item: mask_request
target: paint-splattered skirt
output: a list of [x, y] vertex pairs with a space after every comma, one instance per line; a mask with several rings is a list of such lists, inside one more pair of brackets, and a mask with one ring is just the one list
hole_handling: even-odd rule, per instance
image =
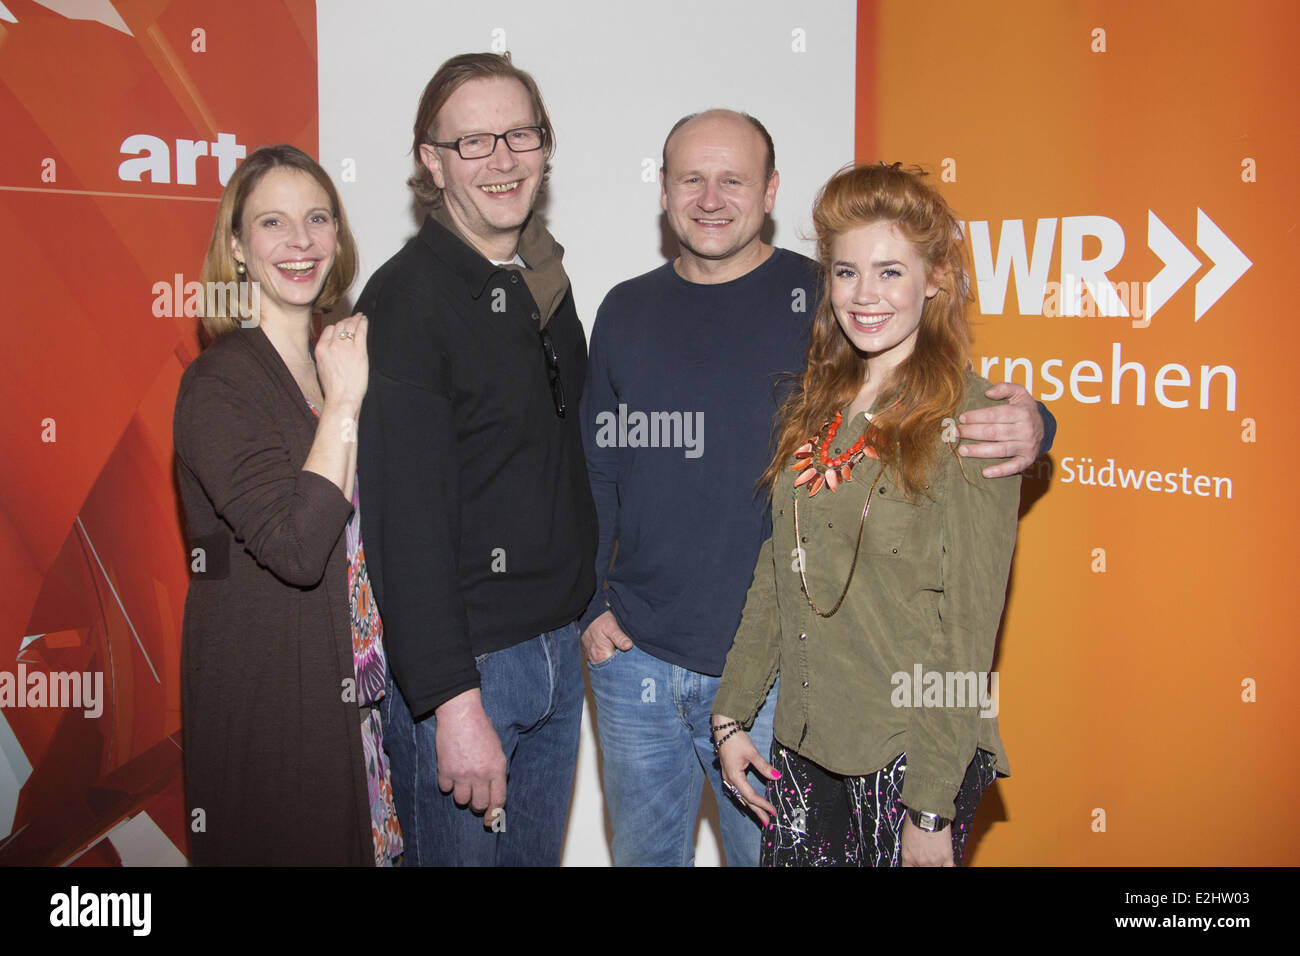
[[[766, 797], [777, 809], [774, 826], [764, 832], [760, 856], [760, 866], [849, 866], [892, 867], [901, 866], [901, 833], [907, 810], [900, 799], [906, 767], [905, 753], [877, 772], [863, 776], [843, 776], [829, 772], [774, 739], [770, 762], [783, 776], [769, 783]], [[955, 801], [955, 818], [950, 827], [955, 865], [962, 863], [967, 835], [982, 795], [995, 779], [994, 756], [979, 749], [968, 767]]]

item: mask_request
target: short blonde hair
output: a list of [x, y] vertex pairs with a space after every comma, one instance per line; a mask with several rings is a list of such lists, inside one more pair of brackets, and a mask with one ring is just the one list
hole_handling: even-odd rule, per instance
[[[203, 283], [243, 283], [248, 281], [248, 275], [239, 273], [232, 251], [232, 239], [241, 238], [242, 216], [247, 199], [268, 171], [278, 168], [294, 169], [311, 175], [327, 194], [337, 226], [337, 247], [333, 266], [312, 306], [315, 311], [328, 312], [355, 280], [357, 269], [357, 249], [336, 189], [329, 176], [311, 156], [294, 146], [282, 144], [257, 148], [239, 164], [222, 195], [200, 278]], [[203, 328], [211, 339], [239, 327], [239, 316], [231, 313], [226, 300], [218, 298], [219, 307], [202, 316]]]

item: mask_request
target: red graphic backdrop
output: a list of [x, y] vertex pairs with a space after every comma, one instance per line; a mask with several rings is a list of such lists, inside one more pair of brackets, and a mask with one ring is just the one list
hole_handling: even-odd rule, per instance
[[[0, 819], [0, 863], [111, 865], [123, 859], [174, 860], [186, 848], [180, 748], [179, 635], [187, 582], [187, 560], [173, 478], [172, 410], [180, 373], [198, 352], [195, 318], [154, 316], [154, 283], [197, 280], [221, 188], [214, 156], [197, 158], [194, 185], [178, 184], [177, 140], [214, 144], [223, 132], [249, 151], [265, 143], [290, 142], [315, 154], [317, 143], [316, 26], [311, 0], [245, 0], [219, 4], [162, 0], [93, 4], [101, 20], [70, 19], [35, 2], [3, 0], [16, 22], [0, 22], [0, 263], [5, 335], [0, 442], [7, 460], [0, 472], [0, 671], [103, 672], [103, 714], [89, 719], [78, 709], [5, 707], [0, 714], [0, 789], [19, 787], [11, 819]], [[140, 133], [168, 144], [169, 182], [122, 181], [123, 141]]]

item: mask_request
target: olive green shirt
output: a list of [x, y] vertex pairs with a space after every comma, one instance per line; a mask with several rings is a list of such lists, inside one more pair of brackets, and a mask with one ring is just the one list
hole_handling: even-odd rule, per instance
[[[902, 800], [910, 808], [953, 818], [955, 796], [977, 747], [994, 754], [999, 775], [1010, 773], [994, 716], [980, 716], [1016, 537], [1020, 476], [985, 480], [980, 472], [994, 460], [957, 458], [954, 446], [944, 446], [927, 495], [910, 502], [876, 459], [864, 458], [834, 493], [827, 485], [810, 499], [807, 485], [794, 489], [795, 472], [786, 467], [778, 481], [772, 504], [773, 534], [760, 553], [740, 624], [712, 710], [750, 725], [780, 671], [781, 680], [774, 727], [779, 742], [835, 774], [858, 776], [874, 772], [907, 753]], [[867, 493], [878, 475], [851, 584], [838, 611], [830, 618], [819, 617], [806, 601], [799, 572], [800, 548], [809, 592], [821, 611], [829, 611], [845, 589]], [[968, 371], [967, 393], [959, 411], [994, 404], [982, 395], [990, 383]], [[866, 428], [864, 416], [843, 423], [833, 446], [846, 450]], [[795, 500], [801, 536], [795, 532]]]

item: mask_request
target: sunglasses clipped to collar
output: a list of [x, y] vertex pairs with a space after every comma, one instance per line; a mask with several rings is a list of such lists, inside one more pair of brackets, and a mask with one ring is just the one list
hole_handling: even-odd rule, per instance
[[565, 419], [566, 403], [559, 367], [557, 354], [549, 331], [544, 328], [539, 332], [543, 352], [549, 372], [551, 389], [555, 410], [558, 418]]

